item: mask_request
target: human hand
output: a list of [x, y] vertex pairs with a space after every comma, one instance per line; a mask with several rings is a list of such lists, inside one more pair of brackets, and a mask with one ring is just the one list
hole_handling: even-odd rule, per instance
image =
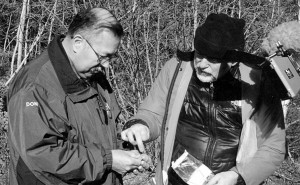
[[121, 150], [112, 150], [112, 170], [116, 171], [117, 173], [124, 174], [129, 171], [134, 169], [138, 169], [140, 171], [144, 171], [144, 169], [149, 169], [150, 166], [152, 162], [151, 163], [151, 158], [145, 154], [141, 154], [136, 150], [127, 151]]
[[149, 129], [148, 127], [142, 124], [136, 124], [134, 125], [133, 125], [129, 128], [121, 132], [121, 138], [125, 141], [127, 141], [134, 145], [137, 145], [140, 152], [143, 153], [145, 152], [145, 148], [143, 142], [144, 141], [148, 140], [150, 138], [150, 134]]
[[206, 185], [235, 185], [237, 181], [238, 177], [238, 174], [236, 172], [232, 171], [225, 171], [227, 172], [223, 172], [219, 173], [212, 177]]
[[133, 170], [134, 175], [135, 174], [138, 174], [138, 170], [140, 172], [145, 172], [143, 171], [148, 170], [153, 166], [151, 158], [146, 154], [141, 154], [141, 157], [140, 157], [142, 161], [140, 166], [136, 169]]

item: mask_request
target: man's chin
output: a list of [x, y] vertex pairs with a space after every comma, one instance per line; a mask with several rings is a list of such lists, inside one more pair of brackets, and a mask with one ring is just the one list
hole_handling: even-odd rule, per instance
[[197, 78], [202, 82], [207, 83], [214, 82], [215, 80], [215, 78], [213, 76], [209, 75], [203, 75], [199, 74], [201, 75], [197, 74]]

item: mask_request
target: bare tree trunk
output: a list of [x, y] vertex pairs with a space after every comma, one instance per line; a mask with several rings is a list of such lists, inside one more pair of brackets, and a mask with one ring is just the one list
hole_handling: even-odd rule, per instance
[[[157, 77], [159, 72], [158, 67], [159, 69], [160, 58], [159, 60], [160, 52], [160, 24], [161, 14], [161, 10], [160, 6], [161, 4], [160, 0], [157, 0], [158, 6], [158, 11], [157, 15], [158, 13], [157, 17], [158, 15], [157, 26], [156, 38], [157, 42], [156, 53], [156, 58], [155, 73], [155, 77]], [[152, 85], [152, 81], [151, 79], [151, 83]]]
[[64, 1], [60, 2], [62, 3], [61, 8], [62, 6], [62, 21], [64, 24], [65, 18], [65, 10], [64, 6], [65, 8]]
[[[22, 54], [23, 38], [24, 40], [23, 35], [23, 33], [25, 25], [26, 14], [27, 6], [28, 6], [29, 2], [28, 2], [29, 0], [23, 0], [23, 6], [20, 18], [20, 21], [18, 29], [19, 30], [18, 34], [19, 33], [17, 37], [17, 44], [18, 50], [17, 48], [18, 53], [17, 62], [17, 66], [19, 66], [21, 62]], [[28, 3], [27, 5], [27, 1]]]
[[[198, 12], [198, 2], [197, 4], [198, 0], [193, 0], [194, 6], [194, 30], [193, 34], [194, 32], [194, 36], [198, 25], [198, 18], [197, 20]], [[193, 46], [192, 44], [192, 47], [194, 50]]]
[[[234, 17], [235, 12], [236, 10], [236, 6], [234, 2], [233, 5], [231, 12], [231, 15], [229, 16]], [[227, 9], [228, 11], [228, 8]]]
[[4, 44], [4, 45], [3, 49], [4, 47], [4, 53], [6, 50], [6, 44], [8, 39], [9, 29], [10, 31], [11, 22], [12, 14], [10, 14], [9, 23], [6, 33]]
[[298, 21], [300, 24], [300, 0], [298, 0]]
[[86, 2], [87, 1], [83, 0], [83, 4], [85, 9], [87, 9]]
[[[9, 68], [11, 68], [10, 72], [10, 76], [12, 76], [14, 72], [14, 63], [15, 57], [17, 50], [17, 45], [16, 45], [13, 52], [11, 63], [11, 67]], [[17, 32], [17, 36], [19, 33], [19, 29]]]
[[[30, 18], [28, 17], [26, 25], [26, 27], [24, 39], [25, 40], [24, 45], [24, 56], [28, 55], [27, 54], [28, 44], [27, 40], [28, 41], [29, 24]], [[30, 5], [28, 0], [27, 5], [26, 14], [28, 15], [30, 11]], [[25, 62], [26, 64], [26, 61]]]
[[150, 12], [145, 12], [144, 15], [144, 22], [143, 20], [144, 32], [145, 45], [146, 55], [146, 59], [149, 72], [150, 80], [152, 86], [153, 80], [152, 76], [151, 63], [149, 55], [149, 49], [148, 45], [149, 41], [149, 24], [150, 16]]
[[275, 6], [276, 2], [277, 1], [273, 0], [273, 6], [272, 11], [271, 20], [273, 20], [275, 12]]
[[244, 4], [243, 0], [239, 0], [239, 6], [238, 9], [239, 7], [238, 13], [240, 19], [242, 17], [242, 13], [244, 9]]
[[77, 10], [75, 2], [75, 0], [72, 0], [72, 3], [74, 14], [77, 14]]
[[29, 26], [30, 18], [28, 18], [26, 25], [26, 27], [24, 39], [25, 40], [24, 43], [24, 56], [28, 55], [27, 54], [28, 48], [28, 32], [29, 28], [28, 30]]
[[51, 39], [51, 34], [52, 36], [51, 32], [52, 34], [53, 25], [55, 18], [56, 14], [57, 0], [55, 0], [55, 2], [53, 6], [53, 12], [51, 13], [52, 15], [50, 26], [49, 32], [48, 43], [50, 43]]
[[[35, 56], [35, 57], [40, 53], [41, 49], [41, 40], [38, 40], [38, 41], [35, 47], [35, 54], [34, 52]], [[43, 26], [42, 21], [39, 21], [38, 29], [40, 30], [44, 25]], [[42, 9], [41, 18], [45, 18], [44, 17], [45, 12], [44, 9]], [[50, 17], [51, 13], [51, 11], [49, 14]], [[46, 23], [47, 25], [48, 21], [48, 19]], [[48, 18], [49, 20], [49, 17]]]

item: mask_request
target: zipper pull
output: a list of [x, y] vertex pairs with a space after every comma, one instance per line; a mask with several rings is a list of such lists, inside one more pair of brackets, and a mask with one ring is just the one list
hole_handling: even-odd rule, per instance
[[108, 103], [105, 102], [105, 104], [104, 102], [105, 106], [104, 104], [105, 108], [108, 118], [111, 119], [112, 118], [112, 114], [109, 106]]
[[210, 89], [211, 99], [213, 99], [214, 95], [214, 86], [212, 82], [210, 84]]

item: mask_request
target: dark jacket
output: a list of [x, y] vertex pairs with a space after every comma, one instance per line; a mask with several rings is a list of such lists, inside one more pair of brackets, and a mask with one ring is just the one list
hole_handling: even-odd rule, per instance
[[182, 107], [178, 122], [174, 146], [172, 161], [174, 161], [179, 158], [182, 153], [186, 150], [192, 155], [209, 167], [215, 174], [223, 171], [227, 171], [236, 165], [236, 159], [241, 131], [243, 126], [242, 124], [241, 107], [241, 83], [232, 76], [230, 72], [219, 80], [213, 83], [204, 83], [199, 80], [194, 72], [188, 87]]
[[[71, 68], [70, 63], [64, 50], [61, 43], [62, 37], [56, 37], [49, 45], [48, 50], [44, 52], [36, 59], [27, 64], [15, 77], [10, 86], [8, 93], [9, 137], [11, 159], [10, 184], [16, 185], [37, 184], [103, 184], [110, 185], [116, 183], [116, 175], [111, 171], [112, 161], [112, 155], [111, 150], [116, 148], [116, 131], [115, 118], [120, 112], [111, 88], [108, 83], [103, 74], [98, 75], [88, 84], [78, 78]], [[110, 106], [110, 110], [105, 109], [106, 103]]]

